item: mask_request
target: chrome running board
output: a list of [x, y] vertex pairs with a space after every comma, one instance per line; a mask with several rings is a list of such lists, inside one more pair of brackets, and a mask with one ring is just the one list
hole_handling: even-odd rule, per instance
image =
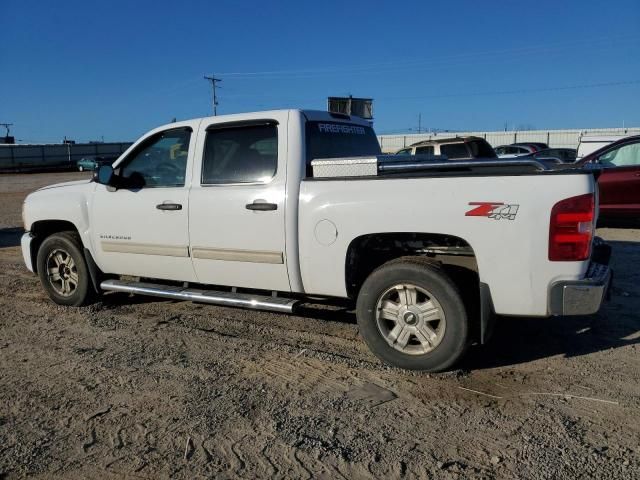
[[220, 291], [195, 289], [192, 288], [121, 280], [104, 280], [100, 286], [103, 290], [130, 293], [188, 301], [199, 302], [227, 306], [280, 312], [285, 313], [292, 313], [295, 307], [300, 301], [296, 299]]

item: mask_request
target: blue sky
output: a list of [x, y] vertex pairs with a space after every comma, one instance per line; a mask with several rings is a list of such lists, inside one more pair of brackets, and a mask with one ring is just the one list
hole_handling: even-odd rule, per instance
[[567, 1], [469, 1], [447, 2], [317, 1], [119, 1], [54, 1], [7, 0], [3, 2], [0, 32], [0, 122], [12, 122], [15, 138], [27, 141], [60, 141], [65, 135], [76, 140], [133, 140], [147, 130], [169, 121], [211, 114], [211, 91], [202, 74], [216, 73], [221, 79], [219, 114], [279, 108], [325, 108], [327, 95], [373, 96], [376, 128], [380, 133], [417, 129], [418, 115], [422, 114], [422, 127], [458, 130], [497, 130], [505, 127], [569, 128], [640, 126], [640, 4], [639, 0], [599, 2]]

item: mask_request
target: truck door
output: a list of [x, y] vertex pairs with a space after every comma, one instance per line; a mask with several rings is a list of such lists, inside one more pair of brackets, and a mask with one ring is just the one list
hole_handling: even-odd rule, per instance
[[[123, 160], [116, 167], [116, 175], [122, 179], [123, 188], [114, 189], [103, 185], [96, 185], [91, 208], [91, 236], [97, 263], [104, 272], [145, 277], [189, 281], [195, 280], [188, 248], [188, 163], [193, 156], [192, 127], [170, 129], [153, 134], [145, 139]], [[124, 186], [126, 181], [133, 184], [134, 177], [138, 179], [135, 183], [142, 187], [128, 188]]]
[[598, 162], [604, 167], [603, 172], [598, 181], [600, 192], [600, 207], [603, 215], [613, 215], [618, 216], [633, 215], [637, 216], [640, 211], [640, 142], [636, 141], [607, 151], [598, 157]]
[[283, 291], [290, 291], [285, 250], [285, 199], [287, 156], [287, 113], [275, 113], [273, 118], [249, 120], [244, 116], [242, 122], [202, 122], [196, 157], [202, 161], [196, 163], [190, 196], [189, 224], [191, 254], [195, 272], [199, 282], [207, 284], [245, 287]]

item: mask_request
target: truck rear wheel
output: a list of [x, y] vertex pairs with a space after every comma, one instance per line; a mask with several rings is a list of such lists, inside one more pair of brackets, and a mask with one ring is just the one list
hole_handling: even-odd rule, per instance
[[80, 240], [76, 232], [61, 232], [47, 237], [39, 248], [37, 258], [37, 266], [38, 274], [42, 284], [50, 298], [57, 304], [71, 306], [82, 306], [91, 302], [94, 293], [91, 286], [91, 281], [85, 259], [82, 253]]
[[378, 358], [392, 365], [402, 368], [435, 372], [450, 368], [464, 353], [469, 343], [469, 327], [464, 303], [456, 286], [438, 265], [423, 257], [405, 257], [387, 263], [376, 270], [365, 280], [357, 300], [357, 317], [360, 333], [371, 350]]

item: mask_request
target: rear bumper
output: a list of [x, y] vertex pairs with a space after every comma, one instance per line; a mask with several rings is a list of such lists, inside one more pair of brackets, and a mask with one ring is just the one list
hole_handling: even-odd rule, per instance
[[592, 262], [584, 279], [573, 281], [559, 281], [551, 285], [550, 294], [550, 303], [549, 307], [551, 315], [587, 315], [596, 313], [600, 308], [607, 295], [612, 279], [612, 272], [608, 265], [599, 263]]
[[24, 261], [26, 266], [29, 271], [34, 272], [34, 266], [33, 262], [32, 255], [31, 243], [34, 237], [30, 232], [25, 232], [21, 238], [21, 248]]

